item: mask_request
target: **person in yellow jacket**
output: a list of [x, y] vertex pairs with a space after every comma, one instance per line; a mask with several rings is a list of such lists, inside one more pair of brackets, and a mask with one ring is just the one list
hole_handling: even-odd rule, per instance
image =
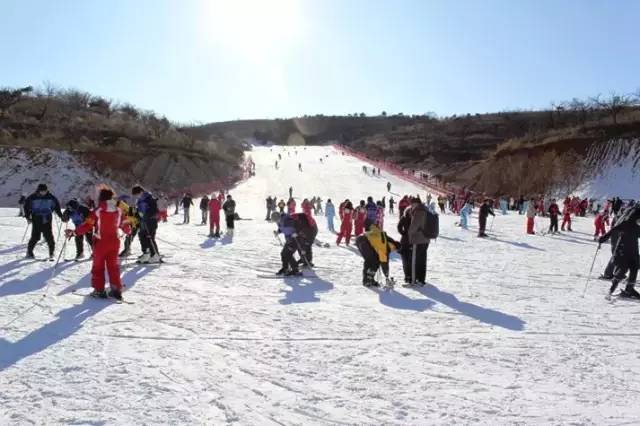
[[135, 213], [135, 208], [127, 203], [129, 199], [129, 195], [122, 195], [118, 197], [116, 206], [121, 210], [123, 216], [125, 216], [127, 221], [131, 227], [131, 234], [126, 236], [123, 250], [120, 252], [119, 257], [128, 257], [130, 254], [130, 249], [131, 243], [135, 237], [139, 229], [139, 219]]
[[399, 243], [391, 238], [368, 218], [365, 222], [366, 233], [356, 238], [356, 245], [364, 259], [363, 272], [363, 285], [366, 287], [379, 287], [381, 284], [375, 281], [375, 276], [379, 268], [381, 268], [386, 280], [386, 286], [393, 286], [393, 281], [389, 276], [389, 256], [392, 251], [396, 250], [400, 247]]

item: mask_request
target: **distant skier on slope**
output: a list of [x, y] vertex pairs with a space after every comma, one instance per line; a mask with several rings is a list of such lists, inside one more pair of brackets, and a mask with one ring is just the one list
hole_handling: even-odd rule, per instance
[[49, 192], [46, 184], [39, 184], [36, 191], [26, 198], [24, 206], [25, 212], [25, 217], [28, 223], [32, 225], [32, 230], [31, 237], [27, 246], [27, 253], [26, 257], [31, 259], [35, 258], [33, 250], [43, 234], [48, 247], [49, 251], [49, 260], [53, 261], [55, 246], [52, 227], [53, 212], [62, 220], [62, 214], [58, 199]]
[[526, 217], [527, 219], [526, 224], [527, 234], [535, 235], [535, 218], [537, 211], [535, 200], [534, 198], [531, 198], [528, 203], [524, 203], [527, 205], [526, 210]]
[[394, 214], [394, 207], [395, 201], [393, 197], [390, 197], [389, 202], [389, 212], [390, 214]]
[[341, 223], [340, 232], [338, 235], [336, 243], [339, 246], [343, 238], [344, 238], [346, 246], [349, 246], [352, 232], [352, 225], [353, 205], [347, 198], [340, 206], [339, 210], [341, 218]]
[[609, 211], [605, 210], [597, 215], [596, 216], [594, 222], [595, 227], [594, 240], [597, 240], [600, 236], [605, 235], [606, 231], [606, 226], [609, 225], [609, 219], [608, 212]]
[[472, 207], [470, 202], [465, 202], [463, 207], [460, 210], [460, 227], [464, 229], [468, 229], [468, 219], [472, 211]]
[[136, 207], [137, 213], [140, 219], [140, 229], [138, 234], [143, 254], [136, 260], [140, 263], [160, 263], [162, 262], [155, 239], [158, 223], [157, 215], [158, 213], [157, 202], [151, 193], [147, 191], [140, 185], [137, 185], [132, 188], [132, 196], [136, 198]]
[[391, 182], [387, 182], [387, 189], [389, 193], [391, 189], [392, 184], [391, 186]]
[[[109, 189], [102, 189], [99, 194], [98, 201], [98, 206], [89, 216], [75, 231], [69, 229], [65, 231], [67, 238], [84, 235], [93, 231], [95, 241], [94, 245], [91, 283], [94, 290], [90, 296], [102, 298], [111, 297], [122, 301], [122, 285], [119, 266], [117, 261], [120, 243], [118, 235], [118, 228], [126, 234], [130, 234], [131, 230], [126, 218], [113, 200], [114, 192]], [[105, 268], [109, 276], [110, 288], [108, 295], [105, 289]]]
[[183, 208], [183, 214], [184, 212], [183, 220], [183, 224], [189, 224], [190, 222], [190, 208], [193, 204], [194, 205], [191, 194], [189, 192], [185, 193], [181, 201], [181, 204]]

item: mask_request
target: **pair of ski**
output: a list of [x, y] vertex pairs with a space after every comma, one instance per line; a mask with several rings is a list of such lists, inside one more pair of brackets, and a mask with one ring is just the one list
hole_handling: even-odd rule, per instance
[[605, 300], [606, 300], [612, 304], [619, 300], [632, 301], [636, 302], [640, 302], [640, 299], [632, 297], [626, 296], [621, 296], [622, 292], [618, 292], [620, 293], [612, 294], [608, 294], [605, 296]]

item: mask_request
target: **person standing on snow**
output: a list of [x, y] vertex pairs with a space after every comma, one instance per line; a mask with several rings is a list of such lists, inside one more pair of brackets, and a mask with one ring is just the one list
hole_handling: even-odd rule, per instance
[[487, 237], [486, 231], [486, 224], [488, 216], [490, 215], [495, 217], [495, 214], [493, 210], [491, 205], [492, 201], [488, 199], [485, 199], [482, 205], [479, 210], [478, 221], [479, 219], [479, 230], [478, 237]]
[[119, 257], [128, 257], [130, 254], [130, 250], [131, 244], [138, 232], [139, 228], [139, 220], [136, 213], [135, 208], [131, 205], [129, 205], [130, 199], [131, 198], [127, 195], [124, 194], [117, 197], [117, 203], [118, 207], [122, 210], [131, 229], [131, 233], [125, 237], [124, 246], [123, 250], [120, 252]]
[[220, 238], [220, 211], [222, 207], [219, 197], [212, 196], [209, 202], [209, 223], [210, 229], [209, 238]]
[[293, 188], [291, 187], [289, 187], [289, 198], [291, 199], [293, 198], [292, 195]]
[[412, 268], [411, 264], [412, 260], [412, 246], [409, 242], [409, 238], [408, 233], [411, 221], [411, 216], [408, 211], [399, 219], [397, 226], [398, 231], [401, 236], [399, 252], [401, 256], [404, 275], [404, 284], [411, 284], [412, 280]]
[[327, 222], [328, 230], [335, 233], [334, 222], [335, 212], [335, 208], [331, 200], [332, 199], [328, 199], [326, 204], [325, 207], [325, 215], [327, 219]]
[[567, 227], [567, 229], [570, 233], [572, 231], [571, 224], [571, 209], [570, 204], [564, 203], [564, 208], [562, 213], [563, 215], [563, 221], [561, 227], [561, 231], [565, 231], [565, 227]]
[[391, 183], [389, 182], [387, 182], [387, 189], [389, 193], [391, 189]]
[[319, 196], [317, 197], [316, 198], [316, 212], [319, 214], [323, 213], [322, 202], [321, 198]]
[[393, 197], [390, 197], [389, 202], [389, 212], [390, 214], [394, 214], [394, 207], [395, 201]]
[[550, 224], [548, 232], [554, 234], [558, 233], [558, 218], [560, 211], [555, 199], [552, 199], [550, 204], [548, 208], [548, 212], [550, 217]]
[[199, 207], [200, 207], [202, 220], [201, 218], [201, 225], [206, 225], [207, 223], [208, 211], [209, 199], [208, 195], [205, 194], [201, 199]]
[[140, 229], [138, 234], [142, 249], [143, 254], [138, 259], [138, 263], [160, 263], [161, 259], [155, 239], [158, 223], [157, 215], [158, 211], [157, 202], [150, 192], [144, 190], [143, 186], [137, 185], [132, 188], [132, 196], [137, 199], [136, 204], [137, 212], [140, 219]]
[[295, 258], [294, 255], [301, 245], [299, 238], [299, 224], [292, 215], [286, 214], [283, 213], [280, 218], [277, 231], [274, 231], [275, 235], [282, 233], [285, 237], [285, 242], [283, 245], [281, 252], [281, 257], [282, 267], [275, 275], [294, 276], [300, 276], [301, 274], [298, 268], [298, 262]]
[[181, 204], [183, 208], [183, 224], [188, 224], [190, 221], [190, 208], [193, 204], [194, 205], [191, 194], [187, 192], [188, 193], [185, 193], [181, 201]]
[[268, 196], [268, 197], [266, 200], [266, 208], [267, 212], [265, 220], [267, 221], [271, 220], [271, 214], [274, 206], [274, 200], [270, 197], [272, 196]]
[[410, 206], [410, 202], [408, 197], [406, 194], [400, 201], [398, 205], [399, 211], [399, 216], [402, 217], [406, 209]]
[[231, 195], [227, 195], [227, 201], [223, 204], [222, 209], [224, 210], [226, 223], [227, 234], [233, 237], [234, 229], [236, 202], [233, 200]]
[[277, 208], [278, 206], [279, 212], [281, 215], [282, 213], [283, 215], [286, 204], [282, 198], [278, 203]]
[[158, 201], [157, 200], [159, 213], [158, 214], [158, 220], [166, 223], [168, 219], [168, 209], [169, 203], [168, 198], [164, 195], [160, 195]]
[[608, 212], [609, 211], [605, 210], [596, 216], [594, 222], [595, 227], [594, 240], [596, 240], [601, 236], [606, 234], [606, 225], [609, 225], [609, 219]]
[[611, 237], [613, 232], [618, 232], [618, 240], [614, 249], [613, 260], [614, 268], [612, 284], [608, 294], [611, 296], [619, 284], [628, 273], [626, 288], [620, 294], [621, 297], [629, 297], [639, 299], [640, 295], [635, 289], [635, 285], [640, 264], [640, 256], [638, 244], [638, 240], [640, 237], [640, 206], [636, 205], [627, 209], [617, 217], [616, 223], [606, 234], [600, 237], [598, 241], [600, 245], [607, 241]]
[[58, 199], [49, 192], [46, 184], [39, 184], [36, 191], [26, 198], [24, 206], [25, 212], [25, 217], [28, 223], [32, 225], [32, 230], [31, 237], [27, 246], [27, 258], [34, 259], [33, 249], [43, 235], [49, 250], [49, 260], [53, 262], [54, 258], [55, 243], [53, 235], [52, 226], [53, 212], [62, 220], [62, 214]]
[[468, 220], [470, 213], [471, 215], [472, 209], [471, 205], [469, 202], [465, 202], [464, 206], [461, 208], [459, 213], [460, 215], [460, 227], [464, 229], [468, 229]]
[[349, 246], [352, 232], [352, 226], [353, 206], [351, 202], [347, 199], [341, 206], [340, 210], [341, 212], [341, 225], [340, 232], [337, 239], [336, 244], [339, 246], [343, 238], [344, 238], [346, 246]]
[[296, 203], [294, 199], [292, 198], [291, 197], [288, 201], [287, 206], [287, 213], [291, 215], [294, 214], [295, 214], [296, 207]]
[[374, 223], [375, 223], [377, 211], [377, 206], [372, 197], [370, 195], [367, 199], [366, 209], [367, 213], [367, 219], [371, 220], [373, 224]]
[[[71, 220], [77, 230], [90, 215], [90, 210], [85, 206], [80, 204], [76, 199], [72, 199], [67, 203], [66, 208], [62, 215], [62, 221], [66, 223]], [[84, 258], [84, 244], [83, 240], [85, 239], [91, 249], [93, 241], [91, 232], [88, 232], [83, 235], [75, 235], [76, 254], [75, 261]]]
[[504, 196], [500, 198], [499, 203], [502, 215], [506, 215], [507, 214], [508, 204], [507, 200]]
[[528, 203], [525, 203], [526, 207], [526, 216], [527, 220], [526, 224], [527, 234], [535, 235], [535, 230], [534, 232], [535, 224], [535, 218], [537, 211], [535, 200], [534, 198], [531, 198]]
[[361, 199], [359, 206], [355, 208], [354, 215], [353, 213], [355, 223], [355, 227], [354, 234], [356, 237], [364, 233], [365, 229], [364, 223], [367, 218], [367, 209], [365, 205], [365, 201]]
[[409, 213], [411, 216], [411, 222], [409, 226], [408, 233], [409, 244], [412, 246], [411, 271], [411, 284], [414, 285], [424, 286], [426, 282], [427, 253], [430, 240], [425, 237], [424, 231], [427, 225], [427, 212], [419, 197], [416, 197], [411, 200], [411, 207]]
[[[118, 255], [120, 244], [118, 229], [122, 230], [126, 235], [130, 234], [131, 229], [121, 209], [117, 207], [113, 191], [109, 189], [102, 189], [99, 194], [98, 201], [98, 206], [89, 216], [75, 231], [69, 229], [64, 232], [69, 239], [74, 236], [82, 238], [82, 235], [93, 232], [94, 239], [93, 260], [91, 275], [91, 282], [93, 289], [91, 296], [101, 298], [112, 297], [118, 300], [122, 300], [122, 285], [118, 260]], [[108, 295], [105, 289], [105, 268], [109, 276], [110, 288]]]

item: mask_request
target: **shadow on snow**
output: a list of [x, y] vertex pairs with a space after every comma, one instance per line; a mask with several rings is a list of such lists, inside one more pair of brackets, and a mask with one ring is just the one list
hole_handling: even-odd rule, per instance
[[328, 292], [334, 288], [333, 284], [317, 276], [306, 276], [303, 278], [283, 278], [283, 281], [290, 289], [284, 289], [285, 297], [278, 302], [284, 305], [302, 303], [318, 302], [320, 300], [316, 293], [323, 292]]

